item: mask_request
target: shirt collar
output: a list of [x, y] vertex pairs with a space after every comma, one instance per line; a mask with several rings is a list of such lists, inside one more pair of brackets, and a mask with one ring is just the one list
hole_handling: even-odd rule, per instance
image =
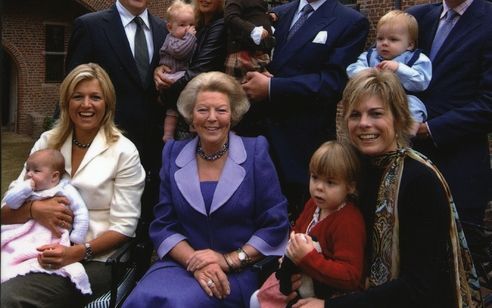
[[[121, 4], [119, 0], [116, 1], [116, 6], [124, 27], [131, 23], [136, 16], [135, 16], [130, 12]], [[139, 16], [141, 17], [144, 22], [144, 23], [149, 30], [150, 28], [148, 15], [148, 11], [146, 8]]]
[[[459, 16], [462, 16], [474, 0], [467, 0], [465, 1], [453, 9]], [[446, 1], [443, 1], [443, 11], [441, 12], [440, 19], [442, 19], [447, 13], [451, 8], [447, 5]]]
[[[316, 0], [309, 3], [312, 7], [315, 12], [320, 6], [326, 2], [326, 0]], [[296, 14], [299, 14], [303, 7], [307, 4], [308, 4], [307, 0], [300, 0], [298, 10], [297, 8]]]

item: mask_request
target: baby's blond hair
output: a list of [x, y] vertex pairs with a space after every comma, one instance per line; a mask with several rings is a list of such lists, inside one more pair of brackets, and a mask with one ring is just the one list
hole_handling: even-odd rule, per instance
[[381, 17], [377, 24], [377, 31], [384, 25], [390, 24], [388, 25], [402, 24], [406, 25], [409, 36], [409, 40], [413, 42], [415, 47], [417, 46], [418, 34], [418, 23], [414, 16], [403, 11], [399, 10], [391, 10]]
[[192, 4], [187, 3], [182, 0], [174, 0], [170, 6], [168, 8], [166, 12], [166, 22], [170, 22], [174, 20], [178, 14], [184, 11], [188, 11], [192, 13], [193, 15], [195, 14], [194, 7]]

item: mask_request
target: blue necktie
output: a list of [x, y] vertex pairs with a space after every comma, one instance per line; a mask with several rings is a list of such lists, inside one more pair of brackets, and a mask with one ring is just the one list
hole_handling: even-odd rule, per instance
[[300, 13], [301, 14], [299, 18], [291, 28], [288, 34], [287, 40], [290, 40], [293, 35], [299, 30], [308, 18], [309, 15], [313, 10], [312, 6], [310, 4], [306, 4], [302, 9]]
[[149, 58], [147, 42], [143, 28], [144, 24], [143, 20], [138, 16], [133, 19], [137, 26], [134, 41], [134, 51], [135, 55], [134, 56], [136, 63], [142, 82], [145, 83], [146, 81], [149, 65]]
[[433, 60], [452, 29], [454, 25], [454, 19], [458, 16], [457, 12], [453, 10], [449, 10], [446, 14], [445, 18], [443, 22], [437, 31], [434, 39], [429, 57], [432, 61]]

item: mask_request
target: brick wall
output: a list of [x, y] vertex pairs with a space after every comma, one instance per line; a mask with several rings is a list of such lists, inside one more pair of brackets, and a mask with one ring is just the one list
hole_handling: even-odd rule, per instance
[[[370, 24], [370, 31], [366, 45], [368, 46], [372, 45], [375, 40], [375, 31], [378, 20], [388, 11], [393, 9], [397, 9], [404, 10], [411, 6], [418, 4], [431, 3], [437, 3], [443, 0], [403, 0], [399, 1], [391, 0], [358, 0], [357, 3], [359, 4], [360, 10], [364, 15], [368, 17]], [[399, 2], [400, 7], [398, 9], [395, 5]]]
[[49, 8], [45, 1], [41, 2], [30, 0], [15, 3], [9, 1], [5, 4], [2, 19], [2, 47], [12, 58], [18, 74], [18, 108], [17, 129], [20, 134], [32, 134], [32, 128], [30, 116], [32, 112], [48, 115], [52, 114], [57, 100], [59, 84], [55, 83], [45, 83], [45, 61], [44, 57], [45, 43], [44, 29], [47, 22], [66, 26], [65, 33], [65, 42], [67, 42], [71, 31], [71, 22], [73, 15], [78, 13], [80, 9], [60, 0], [53, 0], [57, 8]]

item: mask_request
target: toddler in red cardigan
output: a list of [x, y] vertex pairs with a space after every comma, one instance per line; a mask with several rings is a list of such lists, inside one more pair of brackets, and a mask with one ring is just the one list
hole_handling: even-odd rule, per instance
[[[359, 210], [354, 204], [359, 163], [356, 155], [351, 146], [335, 141], [329, 141], [320, 146], [313, 155], [310, 162], [310, 177], [309, 190], [311, 196], [293, 227], [287, 248], [279, 269], [267, 279], [261, 288], [251, 297], [251, 307], [283, 307], [291, 305], [299, 298], [330, 295], [335, 296], [339, 294], [359, 289], [361, 281], [363, 266], [364, 249], [366, 240], [364, 220]], [[301, 287], [297, 291], [299, 297], [288, 304], [286, 295], [292, 292], [290, 284], [291, 276], [296, 273], [302, 273]]]

